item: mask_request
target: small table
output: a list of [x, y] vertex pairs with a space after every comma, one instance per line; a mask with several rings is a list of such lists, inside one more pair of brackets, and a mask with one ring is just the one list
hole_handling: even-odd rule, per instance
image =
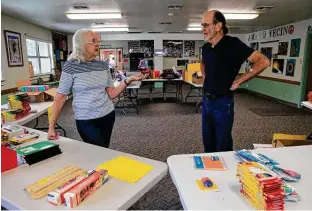
[[[139, 114], [138, 105], [138, 90], [141, 86], [141, 83], [134, 83], [134, 81], [132, 85], [131, 83], [126, 89], [122, 97], [119, 97], [118, 95], [118, 99], [116, 103], [115, 104], [115, 108], [121, 108], [124, 113], [126, 114], [125, 110], [123, 109], [128, 108], [132, 108], [136, 109], [136, 113]], [[121, 98], [125, 98], [129, 100], [130, 104], [126, 104], [124, 99]], [[135, 102], [134, 104], [133, 100], [134, 98]]]
[[[186, 102], [189, 97], [193, 97], [198, 98], [196, 105], [196, 112], [198, 112], [199, 105], [201, 104], [202, 100], [202, 94], [203, 84], [196, 84], [190, 81], [183, 81], [191, 85], [190, 88], [190, 90], [186, 96], [185, 101]], [[197, 90], [197, 95], [189, 95], [191, 94], [193, 90]]]
[[[166, 100], [166, 93], [175, 93], [178, 100], [182, 101], [182, 84], [183, 80], [182, 78], [179, 78], [175, 79], [145, 79], [141, 81], [149, 83], [149, 97], [151, 101], [153, 100], [152, 96], [153, 92], [153, 86], [155, 82], [163, 82], [163, 88], [161, 93], [163, 93], [163, 99]], [[176, 91], [174, 92], [166, 92], [166, 84], [169, 83], [175, 83], [176, 87]], [[181, 95], [181, 99], [179, 98]]]
[[301, 105], [312, 110], [312, 103], [308, 102], [309, 101], [304, 101], [300, 104], [303, 104]]
[[[240, 184], [236, 176], [237, 166], [237, 162], [234, 157], [234, 152], [221, 152], [219, 153], [200, 154], [203, 155], [211, 155], [222, 156], [229, 170], [221, 171], [196, 170], [193, 166], [192, 154], [186, 155], [174, 155], [168, 158], [167, 161], [172, 179], [177, 188], [184, 210], [252, 210], [254, 209], [250, 203], [240, 194]], [[295, 187], [302, 200], [297, 203], [290, 203], [286, 202], [285, 206], [285, 210], [293, 209], [296, 210], [312, 210], [311, 195], [311, 186], [312, 168], [307, 167], [312, 165], [311, 153], [312, 149], [312, 145], [306, 145], [306, 146], [260, 149], [254, 151], [262, 153], [279, 162], [281, 167], [296, 171], [302, 175], [301, 181], [290, 184]], [[210, 177], [217, 185], [220, 191], [218, 192], [209, 192], [201, 191], [197, 186], [195, 182], [205, 176]]]
[[[32, 200], [28, 194], [23, 189], [38, 180], [42, 179], [69, 165], [73, 165], [87, 170], [95, 168], [100, 164], [104, 162], [115, 158], [121, 155], [129, 157], [153, 166], [155, 168], [136, 183], [132, 184], [110, 177], [109, 181], [85, 199], [82, 203], [78, 205], [77, 209], [96, 210], [126, 210], [138, 200], [162, 179], [167, 173], [168, 168], [166, 164], [162, 162], [141, 157], [113, 150], [62, 137], [54, 142], [59, 144], [63, 153], [54, 157], [48, 159], [32, 165], [24, 164], [16, 168], [3, 173], [1, 176], [2, 191], [1, 198], [1, 206], [9, 210], [36, 210], [64, 210], [68, 208], [63, 205], [57, 206], [49, 204], [46, 198], [39, 200]], [[40, 134], [39, 140], [46, 140], [47, 133], [30, 129], [29, 132], [33, 131]], [[21, 145], [24, 146], [38, 142], [34, 141]]]
[[[18, 120], [9, 122], [5, 122], [5, 125], [24, 125], [29, 122], [30, 122], [35, 119], [36, 119], [36, 123], [33, 129], [42, 130], [48, 130], [48, 127], [38, 127], [39, 121], [39, 117], [42, 115], [47, 115], [48, 108], [53, 105], [53, 101], [49, 101], [47, 102], [42, 102], [34, 103], [30, 103], [31, 110], [37, 110], [37, 112], [35, 113], [31, 113], [23, 118], [22, 118]], [[56, 125], [55, 129], [59, 129], [63, 131], [65, 137], [66, 137], [66, 133], [65, 129], [60, 126], [60, 125], [56, 123]], [[3, 109], [8, 109], [8, 104], [5, 104], [0, 107]]]

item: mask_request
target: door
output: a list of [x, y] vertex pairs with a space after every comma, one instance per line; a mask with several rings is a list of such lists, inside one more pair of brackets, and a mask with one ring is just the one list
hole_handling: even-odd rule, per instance
[[111, 49], [100, 49], [100, 59], [105, 61], [109, 62], [110, 65], [116, 70], [123, 70], [123, 57], [122, 59], [123, 53], [123, 49], [121, 48], [113, 48]]
[[306, 80], [307, 78], [306, 85], [306, 89], [305, 93], [304, 100], [307, 100], [307, 96], [309, 91], [312, 91], [312, 33], [310, 33], [309, 32], [307, 41], [308, 47], [308, 51], [307, 61], [308, 72], [307, 70], [307, 75]]

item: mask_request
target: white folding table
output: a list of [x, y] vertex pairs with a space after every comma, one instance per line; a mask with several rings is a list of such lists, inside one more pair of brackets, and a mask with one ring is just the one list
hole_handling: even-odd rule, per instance
[[[252, 210], [254, 209], [250, 203], [240, 194], [240, 183], [236, 177], [237, 165], [237, 161], [234, 157], [234, 152], [223, 152], [217, 153], [204, 154], [207, 155], [214, 155], [223, 157], [229, 170], [222, 171], [196, 170], [193, 166], [192, 154], [184, 155], [174, 155], [168, 158], [167, 161], [172, 179], [177, 189], [184, 209], [187, 210]], [[295, 187], [302, 200], [297, 203], [290, 203], [286, 202], [285, 206], [285, 210], [312, 210], [311, 194], [312, 184], [311, 180], [312, 176], [312, 146], [306, 145], [308, 146], [289, 147], [281, 148], [259, 149], [254, 151], [260, 152], [279, 162], [281, 167], [295, 171], [301, 174], [302, 178], [299, 182], [289, 184]], [[201, 191], [194, 182], [206, 176], [210, 178], [216, 183], [220, 191], [218, 192]]]
[[[36, 123], [33, 129], [43, 130], [47, 130], [49, 128], [47, 127], [38, 127], [39, 119], [40, 116], [46, 114], [47, 112], [49, 107], [53, 105], [53, 101], [49, 101], [45, 102], [42, 102], [30, 103], [31, 110], [36, 110], [36, 112], [35, 113], [31, 113], [28, 115], [20, 119], [15, 121], [5, 122], [5, 125], [24, 125], [29, 122], [30, 122], [35, 119], [36, 119]], [[66, 136], [66, 132], [64, 128], [62, 128], [57, 122], [55, 129], [59, 129], [63, 131], [65, 138]], [[5, 104], [0, 107], [3, 109], [8, 109], [8, 104]]]
[[[187, 81], [185, 80], [183, 81], [191, 85], [190, 87], [190, 91], [188, 93], [185, 98], [185, 102], [187, 102], [187, 100], [189, 97], [193, 97], [197, 98], [196, 109], [196, 113], [198, 110], [198, 108], [202, 101], [202, 94], [203, 84], [196, 84], [190, 81]], [[197, 93], [196, 95], [191, 95], [191, 94], [194, 89], [195, 91], [196, 89]]]
[[[153, 170], [146, 175], [136, 183], [132, 184], [110, 177], [109, 181], [89, 196], [77, 207], [72, 209], [103, 210], [123, 210], [127, 209], [131, 206], [154, 186], [167, 174], [168, 167], [165, 163], [125, 153], [100, 147], [71, 139], [61, 137], [53, 142], [59, 144], [63, 154], [61, 154], [32, 165], [25, 164], [1, 174], [1, 206], [7, 209], [14, 210], [20, 209], [23, 210], [69, 210], [64, 205], [56, 206], [49, 204], [46, 198], [39, 200], [32, 200], [24, 188], [39, 180], [44, 178], [69, 165], [73, 165], [87, 170], [95, 168], [102, 163], [122, 155], [129, 157], [153, 166]], [[40, 138], [36, 141], [25, 144], [23, 146], [42, 140], [46, 140], [47, 133], [30, 129], [28, 130], [40, 133]]]

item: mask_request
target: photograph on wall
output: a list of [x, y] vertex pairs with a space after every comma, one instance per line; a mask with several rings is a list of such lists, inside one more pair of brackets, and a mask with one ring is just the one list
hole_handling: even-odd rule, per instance
[[165, 57], [182, 58], [183, 56], [183, 40], [163, 40], [163, 56]]
[[300, 48], [301, 40], [300, 38], [296, 39], [292, 39], [291, 42], [290, 53], [290, 57], [299, 57], [300, 52]]
[[23, 66], [23, 56], [22, 52], [21, 35], [20, 33], [4, 30], [5, 42], [6, 49], [7, 55], [8, 66], [10, 67]]
[[286, 71], [286, 76], [294, 77], [295, 70], [296, 60], [294, 59], [289, 59], [287, 60]]
[[184, 43], [184, 57], [194, 57], [195, 55], [195, 41], [191, 41], [185, 40]]
[[145, 54], [143, 55], [147, 55], [149, 59], [150, 58], [153, 57], [154, 53], [154, 40], [140, 40], [140, 52], [143, 53]]
[[258, 51], [259, 49], [259, 43], [257, 42], [253, 43], [250, 43], [250, 47], [253, 48], [253, 49]]
[[278, 55], [285, 55], [286, 57], [288, 50], [288, 42], [279, 42], [278, 51]]
[[278, 74], [283, 74], [284, 64], [284, 59], [273, 59], [272, 72]]
[[272, 57], [272, 48], [270, 47], [265, 47], [261, 48], [261, 53], [264, 55], [271, 61]]

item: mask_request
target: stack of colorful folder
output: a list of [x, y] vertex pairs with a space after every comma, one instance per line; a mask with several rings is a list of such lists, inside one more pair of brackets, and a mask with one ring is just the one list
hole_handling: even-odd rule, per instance
[[237, 171], [237, 176], [239, 179], [241, 186], [241, 192], [244, 197], [258, 210], [284, 210], [284, 192], [282, 188], [282, 180], [273, 173], [273, 175], [266, 167], [259, 163], [255, 162], [243, 162], [238, 164]]
[[28, 94], [26, 93], [18, 93], [20, 94], [16, 94], [10, 95], [8, 97], [8, 110], [5, 110], [1, 112], [3, 120], [2, 123], [19, 120], [20, 119], [30, 114], [31, 107], [30, 106], [30, 98]]

